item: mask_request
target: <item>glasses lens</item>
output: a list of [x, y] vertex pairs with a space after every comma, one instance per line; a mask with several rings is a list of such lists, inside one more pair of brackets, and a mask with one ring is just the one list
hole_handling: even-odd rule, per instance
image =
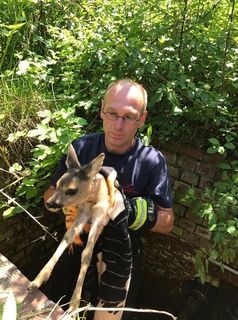
[[107, 112], [109, 113], [105, 113], [106, 117], [110, 120], [116, 120], [117, 119], [117, 115], [114, 113]]
[[115, 121], [119, 118], [122, 118], [124, 122], [128, 124], [132, 124], [135, 123], [135, 122], [140, 120], [139, 118], [138, 120], [129, 116], [118, 116], [116, 113], [112, 112], [104, 112], [105, 115], [107, 119], [114, 121]]
[[124, 119], [124, 122], [129, 124], [130, 123], [131, 124], [135, 122], [135, 119], [133, 118], [127, 117], [122, 118]]

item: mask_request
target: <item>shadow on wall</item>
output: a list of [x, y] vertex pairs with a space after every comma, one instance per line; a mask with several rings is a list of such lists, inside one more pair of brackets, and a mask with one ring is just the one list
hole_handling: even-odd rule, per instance
[[219, 288], [215, 288], [208, 284], [203, 285], [196, 280], [188, 280], [183, 282], [183, 284], [181, 292], [183, 304], [183, 307], [181, 311], [178, 316], [178, 320], [196, 320], [201, 319], [206, 320], [238, 320], [238, 289], [233, 287], [226, 283], [222, 283]]
[[[180, 320], [238, 320], [238, 289], [226, 283], [222, 283], [218, 289], [208, 284], [203, 285], [196, 280], [186, 280], [184, 281], [180, 292], [177, 297], [171, 297], [168, 292], [163, 291], [163, 286], [159, 289], [159, 280], [155, 281], [155, 279], [144, 279], [141, 294], [141, 300], [142, 308], [148, 308], [170, 312]], [[142, 314], [137, 318], [140, 320], [168, 320], [172, 317], [154, 314]]]

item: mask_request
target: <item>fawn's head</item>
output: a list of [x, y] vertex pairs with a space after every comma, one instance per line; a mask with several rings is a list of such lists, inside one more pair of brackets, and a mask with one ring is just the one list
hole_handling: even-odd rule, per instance
[[79, 162], [75, 151], [72, 145], [70, 144], [68, 149], [68, 153], [66, 161], [66, 165], [68, 169], [66, 173], [58, 180], [56, 185], [56, 189], [54, 193], [48, 200], [46, 203], [46, 205], [50, 211], [57, 211], [64, 207], [76, 205], [82, 203], [87, 200], [91, 194], [92, 183], [93, 179], [99, 171], [102, 165], [105, 156], [103, 153], [91, 161], [89, 164], [81, 166]]

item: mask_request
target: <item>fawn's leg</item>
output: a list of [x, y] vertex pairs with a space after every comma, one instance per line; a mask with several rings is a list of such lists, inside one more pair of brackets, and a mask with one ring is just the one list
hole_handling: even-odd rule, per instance
[[70, 304], [70, 310], [68, 311], [72, 311], [74, 310], [78, 307], [81, 297], [82, 289], [86, 273], [91, 261], [93, 250], [96, 242], [104, 227], [105, 226], [102, 222], [103, 219], [104, 222], [105, 218], [102, 219], [98, 218], [97, 219], [93, 221], [89, 234], [87, 244], [85, 248], [82, 253], [81, 262], [81, 266], [80, 271], [75, 289], [72, 296]]
[[63, 238], [58, 247], [53, 255], [34, 280], [30, 283], [30, 288], [39, 288], [42, 284], [44, 282], [48, 280], [50, 276], [55, 265], [66, 248], [72, 243], [75, 236], [83, 231], [83, 228], [86, 223], [88, 219], [88, 218], [87, 214], [83, 213], [81, 213], [81, 214], [77, 216], [74, 222], [71, 227], [65, 234]]

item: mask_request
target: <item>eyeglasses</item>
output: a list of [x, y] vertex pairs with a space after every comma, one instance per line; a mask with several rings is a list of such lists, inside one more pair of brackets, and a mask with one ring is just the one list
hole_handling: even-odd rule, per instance
[[139, 119], [137, 119], [133, 117], [128, 115], [124, 116], [120, 116], [116, 114], [118, 113], [112, 112], [106, 112], [102, 111], [103, 115], [104, 114], [106, 118], [110, 120], [115, 121], [119, 118], [122, 118], [123, 122], [127, 124], [133, 124], [141, 120], [141, 116]]

